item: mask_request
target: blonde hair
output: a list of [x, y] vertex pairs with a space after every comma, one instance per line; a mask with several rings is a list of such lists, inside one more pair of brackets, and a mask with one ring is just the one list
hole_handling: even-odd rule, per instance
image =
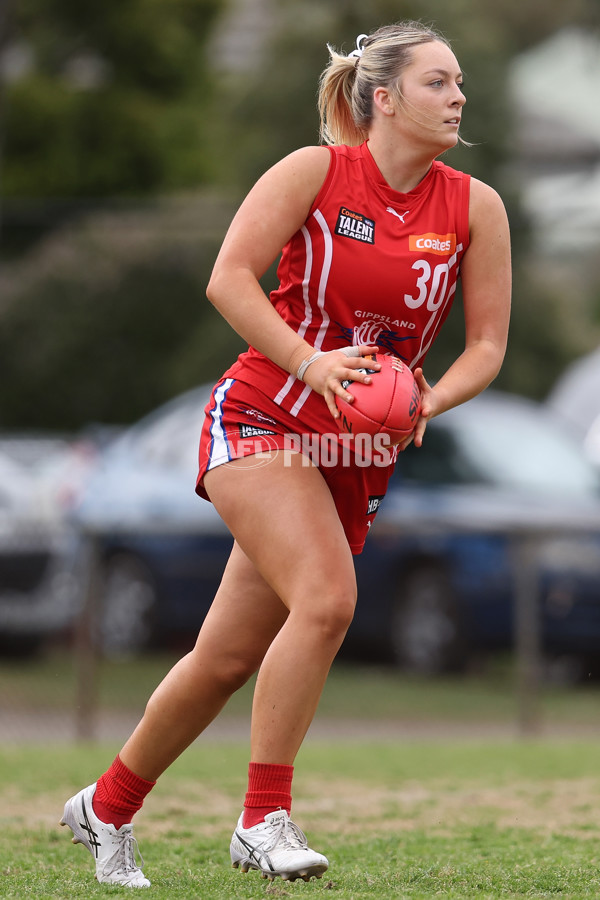
[[402, 98], [399, 79], [402, 70], [412, 62], [412, 47], [428, 42], [439, 41], [449, 46], [448, 41], [434, 29], [417, 22], [405, 22], [382, 27], [369, 35], [361, 35], [357, 41], [357, 50], [345, 57], [328, 44], [330, 61], [320, 78], [318, 103], [321, 141], [326, 144], [358, 145], [366, 140], [373, 113], [373, 93], [377, 87], [387, 87], [400, 102]]

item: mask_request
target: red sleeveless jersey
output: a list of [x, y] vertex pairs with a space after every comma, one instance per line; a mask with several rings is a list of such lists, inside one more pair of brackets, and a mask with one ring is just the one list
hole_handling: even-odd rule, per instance
[[[406, 194], [395, 191], [385, 182], [365, 142], [359, 147], [332, 146], [329, 171], [304, 225], [284, 247], [278, 270], [279, 288], [271, 293], [271, 301], [284, 320], [313, 347], [327, 351], [354, 344], [377, 344], [382, 352], [397, 355], [413, 369], [421, 365], [451, 307], [456, 290], [460, 261], [469, 243], [469, 177], [436, 160], [417, 188]], [[333, 420], [322, 397], [252, 347], [225, 373], [262, 391], [311, 430], [331, 432]]]

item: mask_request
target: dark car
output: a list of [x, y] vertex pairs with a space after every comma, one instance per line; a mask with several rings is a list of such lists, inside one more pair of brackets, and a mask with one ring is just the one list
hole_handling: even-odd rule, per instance
[[[597, 474], [541, 407], [524, 399], [490, 392], [431, 421], [422, 449], [411, 447], [402, 454], [363, 553], [355, 559], [360, 599], [344, 650], [369, 654], [421, 671], [439, 671], [463, 665], [474, 652], [511, 646], [517, 560], [513, 549], [521, 534], [540, 533], [539, 563], [545, 648], [556, 653], [594, 654], [600, 646], [600, 514]], [[214, 595], [231, 546], [231, 538], [212, 506], [194, 495], [198, 438], [209, 388], [200, 388], [180, 396], [126, 431], [104, 454], [77, 510], [82, 533], [95, 542], [103, 576], [102, 642], [107, 653], [129, 652], [153, 645], [193, 640]]]
[[527, 542], [539, 601], [540, 631], [544, 649], [552, 656], [572, 655], [586, 659], [586, 665], [600, 657], [600, 500], [598, 476], [571, 438], [561, 433], [555, 419], [543, 407], [518, 397], [489, 392], [430, 421], [422, 448], [411, 447], [400, 457], [386, 497], [364, 551], [356, 562], [361, 601], [352, 627], [360, 647], [381, 647], [381, 634], [386, 634], [393, 658], [408, 669], [431, 672], [462, 668], [474, 653], [509, 648], [513, 644], [515, 605], [522, 545]]

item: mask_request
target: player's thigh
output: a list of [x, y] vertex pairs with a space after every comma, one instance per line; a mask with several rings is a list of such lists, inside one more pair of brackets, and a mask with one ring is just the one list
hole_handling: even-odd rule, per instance
[[329, 488], [318, 469], [299, 454], [275, 453], [269, 465], [252, 466], [252, 457], [237, 460], [210, 471], [205, 477], [205, 485], [210, 498], [244, 552], [265, 580], [290, 610], [298, 602], [317, 605], [335, 597], [346, 598], [353, 604], [356, 590], [352, 555]]
[[197, 653], [202, 659], [219, 657], [233, 667], [239, 666], [241, 674], [249, 675], [258, 668], [268, 648], [286, 620], [289, 612], [277, 594], [267, 583], [236, 542], [233, 546], [221, 583], [201, 629], [196, 646]]

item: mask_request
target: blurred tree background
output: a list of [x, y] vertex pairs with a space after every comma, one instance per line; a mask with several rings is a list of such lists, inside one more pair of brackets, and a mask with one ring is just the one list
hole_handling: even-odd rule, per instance
[[[600, 272], [595, 254], [558, 263], [536, 252], [515, 176], [516, 121], [507, 74], [516, 55], [570, 24], [597, 31], [600, 19], [597, 0], [494, 0], [457, 0], [449, 9], [432, 0], [278, 0], [41, 0], [5, 0], [0, 15], [0, 427], [78, 429], [90, 422], [127, 423], [187, 387], [216, 378], [244, 346], [207, 302], [203, 293], [218, 247], [237, 204], [262, 171], [293, 148], [317, 142], [316, 90], [318, 77], [327, 62], [326, 42], [349, 52], [357, 36], [384, 23], [411, 18], [433, 23], [450, 39], [466, 76], [467, 103], [463, 136], [475, 146], [451, 151], [445, 161], [494, 185], [506, 200], [513, 232], [515, 291], [510, 350], [497, 386], [542, 398], [566, 363], [597, 345], [600, 332]], [[434, 379], [461, 348], [460, 301], [427, 369]]]

